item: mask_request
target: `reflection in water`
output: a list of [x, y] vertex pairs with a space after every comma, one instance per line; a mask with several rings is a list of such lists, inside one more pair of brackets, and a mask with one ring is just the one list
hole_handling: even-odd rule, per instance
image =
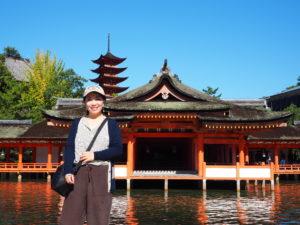
[[[289, 223], [293, 224], [300, 223], [300, 193], [299, 184], [295, 183], [282, 183], [275, 186], [275, 191], [271, 192], [269, 186], [264, 190], [254, 186], [249, 185], [246, 191], [238, 193], [232, 190], [209, 190], [205, 193], [200, 190], [170, 190], [167, 193], [162, 190], [134, 190], [127, 192], [123, 190], [119, 190], [114, 194], [111, 218], [111, 225], [120, 224], [136, 225], [141, 224], [149, 225], [170, 224], [182, 225], [205, 224], [278, 224]], [[0, 182], [0, 224], [57, 224], [63, 202], [63, 198], [61, 198], [51, 190], [50, 185], [44, 182], [25, 182], [21, 183], [11, 182]]]

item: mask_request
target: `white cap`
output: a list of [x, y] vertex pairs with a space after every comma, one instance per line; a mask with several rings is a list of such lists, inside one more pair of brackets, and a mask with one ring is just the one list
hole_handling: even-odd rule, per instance
[[90, 85], [92, 86], [88, 86], [85, 90], [83, 94], [83, 97], [86, 97], [89, 93], [94, 92], [98, 93], [104, 97], [105, 98], [106, 98], [105, 93], [102, 87], [101, 87], [97, 85]]

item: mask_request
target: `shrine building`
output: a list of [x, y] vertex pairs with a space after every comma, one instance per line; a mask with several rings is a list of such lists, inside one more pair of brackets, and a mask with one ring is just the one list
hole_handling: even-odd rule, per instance
[[[114, 56], [109, 52], [105, 55], [101, 55], [95, 62], [99, 67], [93, 71], [100, 76], [92, 80], [100, 85], [105, 89], [108, 99], [105, 105], [105, 114], [118, 122], [122, 131], [124, 155], [115, 162], [115, 179], [127, 180], [127, 188], [130, 189], [130, 180], [165, 180], [165, 189], [167, 189], [169, 180], [198, 180], [203, 182], [202, 188], [206, 189], [206, 180], [233, 180], [237, 182], [237, 190], [241, 180], [269, 180], [273, 189], [275, 174], [300, 174], [300, 168], [297, 155], [300, 144], [300, 126], [287, 126], [286, 122], [292, 114], [288, 112], [275, 112], [261, 106], [246, 106], [229, 101], [225, 101], [206, 94], [184, 84], [177, 75], [172, 73], [166, 60], [159, 73], [154, 75], [149, 82], [124, 94], [119, 94], [127, 89], [117, 85], [127, 78], [122, 78], [117, 75], [126, 69], [115, 67], [126, 59]], [[44, 172], [52, 173], [61, 162], [64, 147], [69, 127], [73, 119], [85, 115], [86, 111], [81, 99], [73, 99], [59, 98], [55, 109], [43, 111], [46, 121], [30, 127], [23, 133], [12, 138], [7, 138], [0, 137], [0, 148], [6, 148], [6, 155], [12, 147], [19, 149], [19, 163], [9, 169], [9, 160], [0, 164], [0, 171], [15, 171], [22, 173], [28, 169], [22, 161], [22, 147], [32, 147], [32, 172], [40, 161], [44, 163]]]

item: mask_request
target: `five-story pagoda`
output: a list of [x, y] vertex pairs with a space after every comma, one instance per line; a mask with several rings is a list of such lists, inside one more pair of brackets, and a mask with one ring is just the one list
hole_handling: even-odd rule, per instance
[[97, 59], [92, 61], [100, 66], [96, 69], [95, 69], [91, 71], [99, 75], [98, 76], [97, 78], [90, 80], [100, 85], [104, 90], [107, 98], [110, 98], [128, 89], [128, 87], [120, 87], [118, 84], [123, 81], [127, 79], [129, 77], [118, 77], [118, 74], [122, 72], [128, 68], [124, 67], [126, 68], [121, 68], [115, 67], [127, 59], [125, 58], [120, 58], [113, 55], [110, 51], [110, 36], [108, 36], [108, 50], [106, 54], [104, 55], [100, 54], [102, 55]]

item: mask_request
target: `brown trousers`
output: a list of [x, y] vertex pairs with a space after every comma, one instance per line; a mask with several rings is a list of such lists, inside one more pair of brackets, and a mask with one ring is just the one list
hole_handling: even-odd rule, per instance
[[78, 172], [75, 176], [75, 180], [74, 189], [65, 199], [64, 203], [61, 217], [60, 224], [65, 225], [83, 225], [86, 219], [88, 225], [109, 225], [109, 219], [110, 215], [112, 200], [112, 196], [108, 189], [108, 166], [103, 166], [85, 165], [80, 168]]

